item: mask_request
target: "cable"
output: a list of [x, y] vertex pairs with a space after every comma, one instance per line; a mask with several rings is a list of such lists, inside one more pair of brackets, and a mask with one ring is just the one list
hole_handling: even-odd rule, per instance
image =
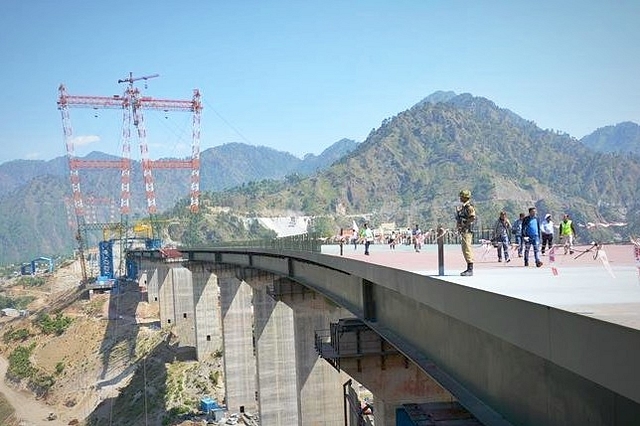
[[[185, 117], [181, 120], [177, 120], [167, 115], [161, 119], [157, 111], [153, 111], [144, 116], [148, 122], [156, 123], [165, 132], [160, 132], [156, 134], [148, 134], [148, 138], [150, 138], [152, 147], [159, 144], [166, 145], [169, 152], [176, 152], [176, 148], [181, 145], [188, 146], [188, 152], [191, 153], [192, 133], [191, 121], [190, 117]], [[184, 157], [178, 153], [178, 155], [170, 155], [168, 156]], [[172, 135], [173, 139], [169, 140], [168, 135]]]
[[[115, 319], [114, 336], [117, 337], [118, 335], [118, 326], [120, 311], [119, 304], [120, 306], [120, 298], [118, 294], [115, 303]], [[113, 425], [113, 413], [114, 405], [116, 398], [111, 398], [111, 401], [109, 415], [109, 426]], [[113, 296], [113, 287], [110, 292], [110, 301]], [[112, 312], [107, 313], [110, 315]]]
[[147, 388], [146, 367], [146, 355], [144, 355], [142, 360], [143, 362], [143, 368], [144, 388], [144, 400], [145, 420], [145, 425], [148, 425], [148, 417], [147, 396]]
[[225, 119], [210, 103], [209, 104], [205, 98], [202, 102], [209, 108], [230, 128], [243, 140], [248, 144], [253, 145], [255, 145], [247, 138], [236, 128]]

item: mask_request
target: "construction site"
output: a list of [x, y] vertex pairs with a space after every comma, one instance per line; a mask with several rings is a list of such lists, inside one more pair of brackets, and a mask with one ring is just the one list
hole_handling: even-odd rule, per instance
[[[185, 184], [185, 193], [190, 195], [190, 210], [195, 213], [199, 210], [200, 176], [200, 128], [202, 104], [199, 90], [194, 88], [192, 98], [187, 100], [158, 99], [143, 95], [136, 83], [143, 82], [147, 88], [147, 81], [159, 77], [158, 73], [139, 77], [130, 72], [128, 77], [117, 80], [117, 84], [125, 84], [123, 95], [102, 96], [69, 94], [64, 84], [59, 85], [57, 105], [60, 112], [68, 162], [71, 191], [69, 218], [70, 225], [74, 225], [79, 257], [82, 268], [83, 282], [89, 290], [103, 290], [115, 285], [115, 279], [134, 272], [126, 269], [125, 250], [135, 247], [158, 249], [163, 247], [161, 232], [162, 225], [157, 218], [158, 213], [154, 175], [159, 170], [173, 171], [190, 170], [190, 179]], [[101, 109], [118, 109], [122, 111], [121, 143], [121, 156], [116, 160], [92, 160], [80, 158], [76, 155], [75, 138], [72, 125], [70, 109], [91, 109], [97, 118]], [[172, 112], [185, 112], [192, 114], [191, 145], [191, 159], [151, 159], [145, 121], [145, 111], [161, 111], [167, 119]], [[83, 185], [82, 176], [86, 170], [117, 170], [120, 174], [120, 196], [118, 213], [116, 213], [116, 199], [87, 190]], [[146, 210], [146, 217], [132, 223], [131, 214], [136, 207], [140, 211], [140, 206], [132, 206], [132, 162], [131, 149], [132, 139], [138, 139]], [[98, 215], [97, 205], [107, 206], [109, 215]], [[96, 246], [90, 247], [88, 243], [95, 240], [96, 231], [102, 237]]]
[[[71, 95], [64, 84], [59, 85], [57, 107], [60, 112], [68, 165], [71, 196], [65, 201], [70, 235], [77, 242], [76, 259], [54, 267], [52, 259], [41, 257], [23, 265], [21, 275], [42, 277], [35, 286], [18, 277], [1, 282], [3, 290], [11, 296], [28, 298], [32, 315], [6, 316], [1, 319], [5, 336], [21, 335], [19, 340], [8, 339], [0, 346], [2, 375], [7, 377], [0, 390], [15, 411], [2, 424], [26, 426], [43, 424], [60, 425], [139, 424], [142, 418], [145, 424], [188, 424], [194, 413], [200, 412], [202, 421], [223, 419], [235, 423], [242, 421], [238, 415], [226, 417], [223, 403], [224, 393], [221, 377], [221, 353], [201, 363], [176, 352], [177, 341], [170, 329], [160, 329], [157, 305], [144, 299], [145, 288], [137, 285], [135, 264], [127, 261], [127, 251], [140, 248], [171, 252], [170, 242], [164, 241], [162, 229], [166, 224], [158, 216], [156, 172], [168, 172], [176, 176], [189, 174], [184, 183], [184, 196], [189, 198], [189, 211], [196, 214], [199, 209], [200, 147], [200, 120], [202, 105], [199, 90], [194, 89], [191, 99], [181, 100], [152, 98], [143, 94], [136, 85], [160, 76], [156, 74], [137, 77], [131, 74], [116, 81], [125, 87], [122, 94], [109, 96]], [[116, 161], [82, 158], [76, 154], [77, 137], [72, 128], [72, 109], [86, 109], [100, 122], [100, 110], [121, 110], [120, 146], [121, 154]], [[191, 117], [191, 157], [182, 159], [151, 159], [144, 115], [157, 110], [167, 121], [172, 113], [188, 113]], [[119, 173], [118, 188], [110, 187], [108, 193], [87, 185], [86, 173], [106, 170]], [[51, 337], [38, 332], [40, 321], [45, 316], [65, 319], [70, 325], [58, 336]], [[11, 359], [27, 342], [32, 350], [28, 376], [15, 375]], [[134, 204], [136, 183], [143, 191], [144, 206]], [[135, 162], [141, 165], [143, 182], [133, 182]], [[135, 141], [139, 144], [140, 159], [132, 158], [131, 145]], [[44, 387], [35, 384], [35, 376], [52, 378]], [[140, 389], [144, 389], [145, 404], [136, 403]], [[111, 196], [119, 191], [119, 199]], [[137, 373], [143, 367], [145, 374]]]

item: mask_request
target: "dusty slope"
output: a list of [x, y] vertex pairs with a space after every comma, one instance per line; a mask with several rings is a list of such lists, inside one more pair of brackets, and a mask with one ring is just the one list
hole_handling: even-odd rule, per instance
[[[135, 416], [142, 416], [159, 425], [172, 407], [181, 407], [180, 412], [197, 407], [197, 402], [204, 392], [222, 400], [223, 392], [220, 379], [217, 384], [208, 379], [214, 372], [221, 369], [221, 358], [202, 363], [190, 361], [176, 362], [178, 342], [169, 330], [160, 330], [157, 306], [141, 301], [141, 295], [134, 283], [127, 284], [118, 295], [96, 295], [89, 300], [86, 292], [78, 288], [79, 268], [74, 264], [56, 272], [42, 288], [17, 288], [9, 283], [4, 292], [9, 295], [32, 295], [37, 298], [28, 306], [31, 314], [28, 318], [1, 318], [0, 335], [16, 329], [28, 329], [31, 335], [27, 340], [19, 342], [0, 340], [0, 354], [6, 367], [6, 359], [17, 346], [35, 345], [30, 360], [42, 375], [55, 376], [55, 384], [39, 400], [20, 383], [3, 381], [0, 390], [10, 401], [26, 424], [43, 424], [43, 419], [50, 412], [55, 412], [59, 418], [46, 424], [66, 424], [76, 420], [83, 425], [86, 419], [94, 424], [135, 424]], [[44, 335], [33, 322], [41, 311], [53, 315], [57, 312], [74, 319], [68, 329], [60, 336]], [[197, 388], [181, 387], [181, 393], [167, 394], [175, 374], [190, 383], [198, 383]], [[134, 397], [142, 393], [154, 393], [154, 404], [146, 405], [144, 412], [140, 412], [140, 404]], [[140, 380], [141, 365], [151, 372], [155, 366], [162, 373]]]

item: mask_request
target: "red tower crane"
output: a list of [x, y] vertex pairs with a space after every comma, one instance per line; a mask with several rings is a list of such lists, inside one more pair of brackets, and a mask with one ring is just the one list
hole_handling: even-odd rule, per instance
[[[131, 72], [127, 78], [118, 80], [118, 83], [128, 83], [123, 95], [103, 96], [69, 95], [64, 85], [59, 86], [58, 108], [61, 112], [70, 176], [75, 213], [80, 222], [83, 222], [85, 212], [80, 185], [79, 169], [121, 169], [121, 193], [120, 210], [122, 215], [127, 215], [130, 211], [130, 187], [131, 165], [130, 145], [131, 125], [135, 126], [139, 141], [148, 214], [152, 216], [157, 212], [153, 174], [153, 169], [191, 169], [190, 188], [190, 210], [197, 213], [199, 207], [200, 155], [199, 145], [200, 139], [200, 120], [202, 105], [198, 89], [194, 89], [192, 100], [155, 99], [141, 94], [138, 88], [134, 87], [134, 82], [158, 77], [158, 74], [135, 78]], [[122, 156], [120, 160], [85, 160], [76, 158], [69, 112], [70, 107], [101, 109], [114, 109], [121, 108], [123, 112], [122, 141]], [[189, 111], [193, 113], [192, 124], [192, 154], [190, 160], [150, 160], [148, 150], [143, 113], [143, 109], [169, 111]]]
[[[126, 218], [130, 212], [131, 157], [130, 142], [132, 124], [136, 128], [139, 141], [147, 208], [152, 226], [155, 221], [154, 217], [157, 211], [153, 174], [153, 169], [191, 169], [190, 186], [190, 208], [193, 213], [199, 210], [200, 154], [200, 119], [202, 108], [199, 91], [194, 88], [192, 100], [155, 99], [144, 95], [133, 85], [137, 81], [158, 77], [158, 74], [136, 77], [130, 72], [128, 77], [117, 81], [120, 83], [128, 83], [123, 95], [103, 96], [69, 95], [63, 83], [59, 87], [59, 96], [57, 104], [61, 114], [69, 168], [73, 204], [77, 225], [77, 238], [84, 282], [88, 281], [84, 256], [85, 234], [87, 230], [96, 230], [96, 226], [112, 229], [126, 230]], [[118, 160], [84, 160], [76, 157], [69, 111], [71, 107], [80, 108], [107, 109], [122, 109], [122, 157]], [[192, 113], [192, 154], [190, 160], [150, 160], [149, 156], [143, 112], [146, 109], [150, 110], [173, 111], [188, 111]], [[121, 222], [117, 224], [111, 223], [93, 224], [87, 223], [85, 216], [89, 212], [85, 207], [81, 190], [79, 173], [80, 169], [119, 169], [121, 176], [121, 195], [120, 204]], [[154, 234], [158, 229], [151, 229]]]

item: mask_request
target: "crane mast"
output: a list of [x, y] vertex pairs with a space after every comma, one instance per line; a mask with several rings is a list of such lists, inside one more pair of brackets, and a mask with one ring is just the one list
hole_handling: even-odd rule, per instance
[[[134, 83], [142, 80], [146, 81], [160, 76], [158, 74], [136, 77], [130, 72], [128, 77], [116, 81], [127, 85], [122, 95], [105, 96], [75, 95], [68, 94], [65, 85], [61, 84], [58, 89], [59, 93], [57, 104], [61, 114], [64, 138], [69, 168], [69, 176], [72, 192], [73, 207], [79, 231], [81, 251], [84, 245], [81, 228], [86, 224], [85, 216], [86, 212], [80, 184], [80, 169], [120, 169], [120, 212], [123, 217], [127, 217], [131, 209], [131, 141], [132, 125], [136, 128], [139, 144], [145, 192], [147, 212], [152, 220], [157, 212], [156, 193], [153, 174], [153, 169], [190, 169], [190, 210], [195, 213], [199, 210], [200, 180], [200, 119], [202, 108], [199, 89], [194, 89], [191, 100], [158, 99], [143, 95]], [[122, 154], [119, 160], [85, 160], [76, 157], [69, 108], [122, 109]], [[187, 160], [150, 160], [143, 110], [178, 111], [192, 112], [192, 143], [191, 158]]]
[[[192, 100], [156, 99], [141, 95], [139, 89], [134, 86], [134, 82], [158, 77], [158, 74], [134, 78], [131, 72], [128, 78], [118, 80], [119, 83], [129, 83], [122, 96], [102, 96], [68, 95], [65, 85], [60, 85], [59, 90], [58, 108], [61, 112], [66, 147], [69, 164], [72, 192], [76, 214], [81, 217], [84, 213], [80, 187], [79, 170], [83, 168], [119, 168], [121, 172], [121, 213], [129, 214], [130, 206], [131, 148], [130, 149], [131, 123], [136, 127], [139, 140], [148, 212], [155, 215], [157, 209], [152, 169], [191, 169], [190, 184], [191, 202], [190, 207], [193, 212], [197, 212], [199, 207], [200, 119], [202, 107], [199, 90], [194, 88]], [[76, 157], [69, 115], [69, 111], [71, 107], [79, 108], [110, 109], [121, 108], [123, 112], [122, 141], [122, 158], [118, 160], [81, 160]], [[149, 155], [143, 109], [167, 111], [189, 111], [193, 113], [192, 126], [192, 154], [190, 160], [150, 160]]]

